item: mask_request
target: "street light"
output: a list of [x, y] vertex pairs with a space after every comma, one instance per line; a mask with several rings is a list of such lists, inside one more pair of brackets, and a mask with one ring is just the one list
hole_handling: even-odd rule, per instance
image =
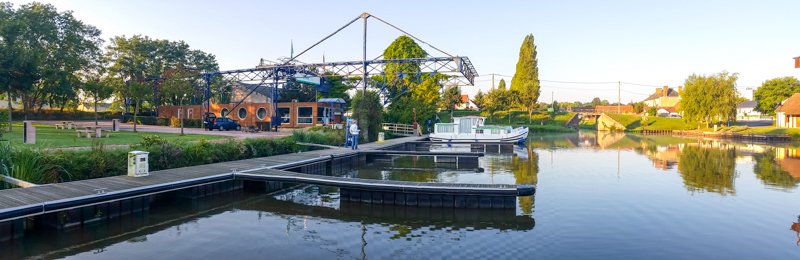
[[186, 97], [186, 93], [184, 93], [182, 98], [179, 101], [179, 105], [181, 110], [179, 112], [180, 123], [181, 131], [180, 135], [183, 136], [184, 134], [184, 113], [185, 109], [183, 106], [182, 102]]

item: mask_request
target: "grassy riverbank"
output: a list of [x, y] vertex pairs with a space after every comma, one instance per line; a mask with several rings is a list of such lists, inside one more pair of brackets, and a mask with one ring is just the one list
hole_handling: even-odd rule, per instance
[[[486, 112], [467, 110], [461, 111], [453, 111], [453, 117], [474, 116], [482, 116], [487, 117], [485, 124], [492, 125], [529, 126], [530, 132], [539, 133], [549, 132], [554, 133], [574, 132], [577, 130], [567, 128], [566, 123], [576, 114], [571, 112], [567, 113], [558, 114], [552, 117], [548, 114], [540, 113], [533, 114], [529, 120], [527, 112], [523, 111], [510, 111], [512, 112], [502, 111], [496, 112], [491, 116]], [[438, 112], [441, 122], [452, 122], [452, 118], [450, 117], [450, 113], [446, 111]]]
[[[112, 132], [109, 138], [92, 139], [83, 137], [78, 137], [74, 129], [56, 129], [53, 125], [39, 124], [34, 124], [36, 131], [36, 144], [26, 146], [37, 148], [54, 148], [77, 147], [87, 147], [92, 146], [94, 142], [100, 141], [106, 145], [129, 145], [141, 143], [144, 136], [157, 134], [155, 133], [124, 131]], [[230, 139], [230, 137], [215, 135], [209, 135], [191, 134], [181, 135], [172, 133], [156, 133], [162, 138], [178, 142], [190, 142], [202, 140], [211, 140]], [[14, 145], [22, 145], [22, 138], [23, 130], [21, 123], [14, 123], [14, 132], [4, 134], [4, 138], [10, 141]]]
[[244, 159], [296, 152], [304, 148], [295, 144], [294, 138], [288, 137], [272, 139], [262, 138], [253, 138], [241, 140], [232, 139], [221, 142], [210, 142], [203, 140], [193, 142], [177, 141], [157, 136], [147, 136], [138, 144], [133, 145], [129, 148], [108, 148], [101, 142], [96, 141], [91, 150], [47, 150], [32, 148], [25, 146], [11, 146], [7, 144], [1, 144], [3, 152], [0, 156], [0, 173], [6, 174], [19, 179], [39, 184], [71, 181], [127, 174], [127, 153], [132, 150], [141, 150], [149, 152], [149, 166], [152, 171]]

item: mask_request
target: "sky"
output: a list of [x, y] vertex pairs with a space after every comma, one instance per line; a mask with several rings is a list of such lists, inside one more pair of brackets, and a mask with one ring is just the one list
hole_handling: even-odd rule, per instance
[[[711, 74], [723, 71], [739, 73], [738, 88], [746, 96], [750, 95], [747, 88], [755, 88], [768, 79], [786, 76], [800, 77], [800, 70], [793, 67], [793, 57], [800, 56], [800, 1], [684, 0], [658, 1], [611, 0], [605, 1], [413, 1], [279, 1], [179, 1], [64, 0], [48, 1], [62, 11], [71, 10], [77, 18], [100, 29], [105, 40], [118, 35], [146, 35], [153, 38], [186, 41], [192, 48], [215, 54], [222, 70], [253, 68], [261, 58], [272, 60], [289, 55], [293, 43], [295, 55], [366, 11], [451, 54], [469, 57], [479, 74], [474, 86], [463, 86], [462, 91], [471, 95], [479, 90], [488, 91], [492, 85], [492, 73], [498, 81], [505, 76], [508, 84], [515, 71], [520, 46], [525, 35], [534, 34], [541, 86], [541, 101], [588, 101], [595, 97], [616, 102], [618, 81], [622, 81], [620, 98], [623, 103], [642, 100], [658, 86], [678, 87], [691, 74]], [[362, 55], [362, 25], [358, 22], [300, 57], [305, 62], [336, 61], [358, 61]], [[375, 58], [401, 33], [371, 19], [368, 25], [368, 58]], [[422, 46], [433, 56], [446, 56], [428, 47]], [[11, 1], [17, 6], [30, 1]], [[585, 83], [562, 83], [554, 81]]]

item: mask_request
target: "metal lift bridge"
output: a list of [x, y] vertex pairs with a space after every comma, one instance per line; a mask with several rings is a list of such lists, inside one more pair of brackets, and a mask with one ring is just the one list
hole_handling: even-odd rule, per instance
[[[435, 47], [397, 27], [377, 17], [367, 13], [363, 13], [335, 31], [288, 60], [277, 64], [266, 64], [262, 61], [256, 68], [213, 72], [201, 74], [205, 82], [205, 90], [203, 94], [204, 109], [203, 118], [210, 109], [211, 89], [214, 81], [220, 79], [229, 84], [247, 84], [254, 87], [249, 88], [249, 92], [229, 110], [233, 111], [255, 91], [263, 87], [270, 87], [269, 91], [274, 108], [271, 120], [273, 126], [279, 125], [281, 121], [277, 111], [277, 101], [279, 93], [287, 82], [302, 78], [317, 77], [321, 80], [318, 86], [322, 92], [326, 92], [323, 86], [326, 78], [334, 76], [360, 80], [359, 84], [366, 92], [369, 75], [384, 75], [383, 70], [386, 64], [396, 64], [411, 63], [417, 65], [420, 69], [416, 72], [416, 76], [428, 74], [438, 74], [446, 76], [445, 85], [474, 85], [474, 78], [479, 76], [468, 57], [451, 55]], [[373, 18], [434, 49], [446, 55], [445, 57], [436, 57], [430, 56], [422, 58], [394, 59], [367, 59], [366, 47], [367, 41], [367, 22], [369, 18]], [[313, 63], [300, 63], [297, 58], [318, 45], [359, 20], [363, 20], [363, 61], [353, 61]], [[385, 102], [399, 93], [389, 93], [385, 85], [371, 84], [380, 90]]]

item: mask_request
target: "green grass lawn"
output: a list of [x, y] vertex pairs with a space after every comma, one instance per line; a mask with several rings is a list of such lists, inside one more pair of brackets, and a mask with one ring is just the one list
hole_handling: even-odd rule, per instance
[[[142, 136], [149, 135], [157, 135], [163, 138], [173, 141], [197, 141], [201, 139], [212, 140], [230, 138], [225, 136], [188, 134], [183, 136], [178, 134], [166, 133], [158, 133], [140, 132], [136, 133], [129, 131], [112, 132], [110, 137], [97, 139], [93, 138], [77, 137], [74, 129], [56, 129], [53, 125], [35, 124], [36, 130], [36, 144], [30, 147], [45, 148], [80, 147], [92, 146], [94, 140], [98, 140], [104, 144], [109, 145], [124, 145], [137, 144], [141, 142]], [[14, 123], [14, 132], [4, 134], [4, 139], [10, 140], [11, 144], [22, 145], [22, 123]]]
[[675, 118], [653, 117], [649, 117], [647, 121], [642, 126], [634, 130], [683, 130], [692, 129], [693, 127], [689, 125], [685, 124], [682, 118]]
[[725, 127], [720, 129], [719, 131], [733, 132], [743, 134], [755, 134], [778, 135], [789, 135], [792, 139], [796, 140], [800, 140], [800, 129], [796, 128], [779, 128], [772, 126], [755, 127], [739, 126], [734, 126], [730, 127]]
[[607, 115], [624, 126], [625, 126], [627, 130], [630, 130], [640, 126], [641, 122], [641, 116], [637, 115], [623, 114], [616, 114], [606, 113], [606, 115]]
[[647, 121], [643, 122], [642, 117], [638, 115], [622, 114], [606, 114], [610, 117], [624, 125], [628, 131], [655, 130], [682, 130], [693, 129], [693, 127], [688, 125], [680, 118], [675, 118], [657, 117], [651, 116], [647, 118]]

